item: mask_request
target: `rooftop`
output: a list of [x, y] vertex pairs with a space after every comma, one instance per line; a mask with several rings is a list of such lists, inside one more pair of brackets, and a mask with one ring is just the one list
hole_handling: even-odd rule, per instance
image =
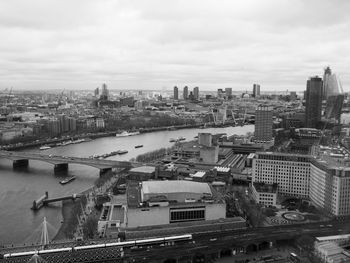
[[155, 167], [151, 166], [140, 166], [142, 167], [137, 167], [132, 169], [131, 168], [129, 172], [132, 173], [154, 173], [155, 171]]
[[144, 194], [157, 193], [157, 194], [178, 193], [192, 193], [205, 194], [212, 195], [211, 189], [209, 185], [207, 183], [203, 183], [187, 181], [178, 180], [176, 181], [143, 181], [142, 184], [142, 190]]

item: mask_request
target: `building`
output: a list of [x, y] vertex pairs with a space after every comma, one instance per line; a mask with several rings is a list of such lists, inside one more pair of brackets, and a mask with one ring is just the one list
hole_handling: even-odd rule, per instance
[[325, 111], [325, 118], [328, 120], [333, 120], [337, 122], [338, 123], [340, 123], [341, 118], [342, 108], [345, 96], [343, 94], [339, 94], [337, 95], [333, 95], [328, 97], [327, 99]]
[[174, 100], [178, 100], [179, 99], [178, 92], [178, 87], [176, 86], [175, 85], [173, 91], [174, 95], [173, 93], [174, 99]]
[[322, 100], [322, 95], [323, 83], [322, 79], [317, 76], [315, 77], [311, 77], [307, 82], [307, 88], [305, 94], [305, 124], [307, 128], [317, 128], [318, 125], [321, 120]]
[[308, 198], [309, 194], [310, 174], [310, 156], [304, 155], [294, 155], [281, 153], [261, 152], [255, 153], [255, 159], [253, 160], [252, 181], [255, 182], [260, 182], [268, 184], [278, 184], [278, 192], [283, 195], [299, 197], [304, 198]]
[[218, 89], [217, 92], [217, 98], [222, 98], [224, 94], [223, 90], [222, 89]]
[[212, 134], [210, 133], [198, 133], [198, 143], [201, 145], [208, 146], [206, 147], [211, 147], [212, 145]]
[[188, 86], [185, 86], [183, 90], [183, 99], [186, 100], [187, 100], [189, 95], [188, 90]]
[[[310, 199], [314, 205], [335, 216], [350, 216], [350, 167], [347, 167], [341, 163], [331, 154], [328, 156], [323, 156], [316, 158], [309, 155], [293, 154], [265, 152], [257, 152], [253, 161], [252, 176], [252, 182], [261, 182], [269, 184], [277, 183], [278, 187], [278, 193], [284, 195]], [[341, 158], [346, 160], [346, 157]]]
[[255, 98], [260, 96], [260, 85], [258, 84], [253, 84], [253, 97]]
[[94, 96], [98, 98], [99, 96], [99, 87], [97, 87], [94, 91]]
[[330, 67], [326, 67], [324, 72], [323, 79], [323, 85], [322, 89], [323, 95], [323, 99], [327, 100], [330, 96], [336, 96], [334, 95], [344, 94], [343, 89], [340, 81], [336, 75], [337, 74], [332, 73]]
[[193, 96], [194, 100], [198, 100], [199, 98], [199, 87], [194, 87], [193, 92]]
[[256, 110], [255, 121], [255, 141], [258, 143], [265, 143], [273, 141], [272, 133], [273, 117], [273, 108], [269, 106], [265, 106], [259, 105]]
[[231, 99], [232, 97], [232, 88], [225, 88], [225, 95], [227, 99]]
[[156, 168], [152, 166], [140, 166], [142, 167], [138, 167], [130, 169], [128, 177], [128, 179], [138, 181], [147, 181], [147, 180], [155, 178], [155, 172]]
[[125, 226], [130, 227], [137, 227], [157, 225], [163, 225], [175, 223], [200, 221], [209, 220], [214, 220], [226, 217], [226, 205], [222, 199], [216, 196], [213, 188], [207, 183], [203, 183], [187, 181], [145, 181], [136, 186], [128, 188], [127, 193], [128, 198], [126, 222]]
[[109, 96], [109, 92], [106, 84], [104, 82], [102, 85], [101, 96], [99, 97], [103, 100], [108, 100]]
[[257, 182], [255, 182], [251, 184], [251, 187], [252, 195], [257, 204], [258, 203], [267, 206], [276, 206], [277, 196], [277, 190], [278, 186], [276, 183], [272, 184], [268, 184]]

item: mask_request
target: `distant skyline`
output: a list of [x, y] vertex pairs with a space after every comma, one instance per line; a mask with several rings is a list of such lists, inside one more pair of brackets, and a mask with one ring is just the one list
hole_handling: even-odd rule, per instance
[[327, 65], [339, 76], [345, 92], [349, 92], [350, 76], [350, 34], [350, 18], [348, 14], [350, 7], [350, 0], [246, 0], [242, 1], [218, 0], [85, 0], [12, 0], [0, 2], [0, 91], [11, 87], [15, 90], [82, 89], [93, 89], [105, 82], [112, 90], [170, 89], [176, 85], [180, 92], [185, 84], [191, 88], [199, 86], [200, 90], [215, 90], [219, 88], [232, 87], [234, 91], [243, 90], [251, 91], [254, 83], [260, 83], [262, 91], [301, 91], [306, 89], [306, 82], [309, 77], [316, 75], [323, 76], [323, 70]]

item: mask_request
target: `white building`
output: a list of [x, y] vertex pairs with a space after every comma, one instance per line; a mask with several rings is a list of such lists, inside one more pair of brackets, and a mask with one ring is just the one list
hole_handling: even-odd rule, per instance
[[315, 206], [323, 209], [332, 215], [341, 216], [345, 216], [350, 215], [350, 167], [344, 167], [334, 160], [328, 158], [327, 160], [317, 159], [311, 156], [305, 155], [266, 152], [265, 152], [257, 153], [253, 161], [252, 178], [252, 182], [261, 182], [269, 184], [278, 183], [278, 192], [281, 194], [303, 198], [309, 198]]
[[188, 181], [144, 181], [137, 186], [131, 187], [127, 190], [128, 204], [126, 214], [126, 221], [123, 227], [134, 227], [143, 226], [162, 225], [183, 222], [209, 220], [214, 220], [226, 217], [226, 205], [222, 199], [218, 199], [214, 194], [215, 190], [207, 183], [203, 183]]
[[257, 203], [267, 206], [276, 206], [277, 198], [277, 184], [267, 184], [256, 182], [255, 182], [251, 184], [251, 186], [252, 196]]

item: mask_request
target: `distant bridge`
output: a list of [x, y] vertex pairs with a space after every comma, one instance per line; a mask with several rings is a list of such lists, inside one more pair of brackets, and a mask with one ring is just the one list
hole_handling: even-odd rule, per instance
[[93, 167], [99, 169], [101, 174], [113, 168], [131, 168], [139, 166], [143, 164], [139, 163], [126, 161], [104, 160], [88, 158], [78, 157], [71, 157], [52, 155], [47, 155], [39, 153], [29, 152], [4, 151], [0, 151], [0, 158], [8, 159], [13, 161], [13, 167], [27, 167], [29, 164], [29, 160], [34, 160], [46, 162], [54, 165], [55, 172], [68, 170], [68, 164], [74, 164], [85, 165]]

